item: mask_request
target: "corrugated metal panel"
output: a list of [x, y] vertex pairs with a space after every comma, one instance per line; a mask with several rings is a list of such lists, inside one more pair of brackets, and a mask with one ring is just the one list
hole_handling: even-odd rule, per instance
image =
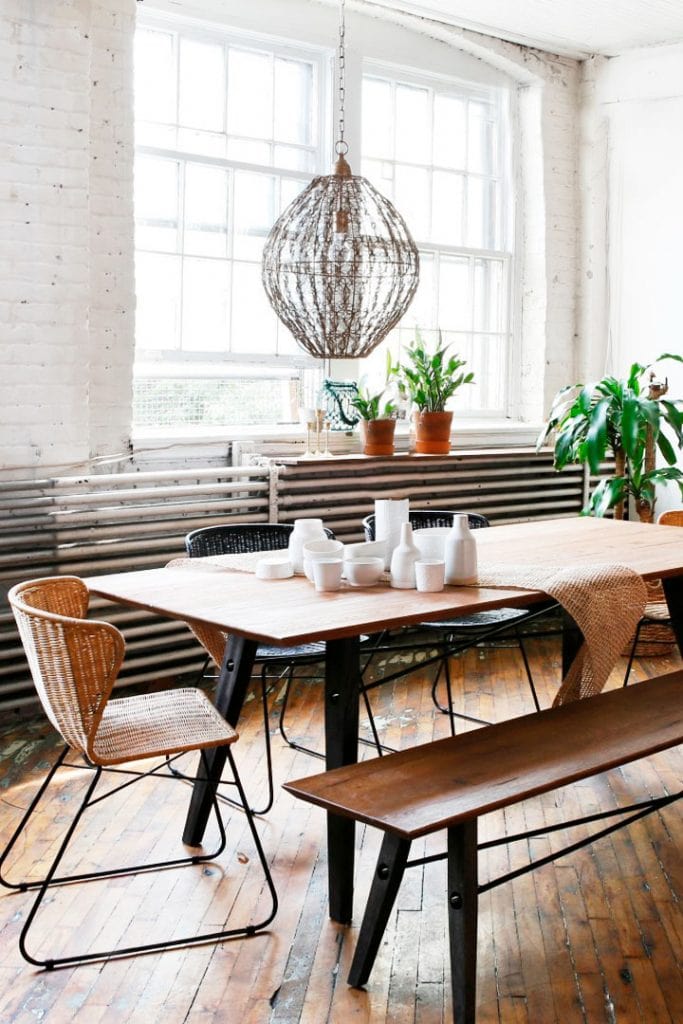
[[[272, 513], [271, 474], [267, 467], [218, 468], [53, 478], [34, 481], [8, 481], [0, 483], [0, 585], [3, 591], [0, 612], [0, 703], [17, 707], [35, 699], [20, 641], [6, 601], [7, 590], [17, 581], [45, 575], [65, 574], [92, 575], [160, 566], [184, 553], [183, 536], [194, 528], [221, 523], [228, 517], [238, 521], [268, 521]], [[205, 656], [184, 624], [95, 600], [92, 613], [116, 624], [126, 636], [127, 651], [120, 682], [135, 682], [198, 670]]]
[[373, 509], [375, 497], [408, 497], [414, 507], [455, 508], [483, 513], [495, 524], [579, 515], [584, 502], [584, 473], [581, 467], [570, 467], [559, 475], [553, 468], [551, 451], [507, 449], [456, 452], [446, 457], [423, 457], [359, 458], [291, 463], [280, 467], [278, 485], [279, 518], [283, 521], [314, 515], [321, 516], [342, 540], [361, 539], [360, 520]]
[[[360, 539], [360, 519], [372, 510], [375, 497], [408, 497], [414, 507], [461, 508], [486, 513], [492, 524], [575, 515], [582, 509], [586, 483], [582, 469], [575, 466], [558, 475], [553, 469], [551, 453], [507, 448], [499, 450], [460, 451], [447, 457], [370, 459], [348, 457], [236, 468], [216, 467], [0, 482], [0, 704], [16, 706], [34, 699], [33, 689], [13, 619], [6, 603], [6, 591], [17, 581], [42, 575], [65, 574], [91, 575], [159, 566], [183, 553], [183, 537], [189, 530], [226, 521], [292, 521], [298, 517], [318, 515], [343, 539]], [[183, 624], [96, 600], [92, 611], [121, 627], [129, 646], [121, 679], [130, 683], [199, 669], [204, 656]]]

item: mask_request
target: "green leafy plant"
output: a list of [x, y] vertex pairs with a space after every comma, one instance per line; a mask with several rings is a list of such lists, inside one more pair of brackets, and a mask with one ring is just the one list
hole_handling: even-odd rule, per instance
[[474, 381], [474, 372], [463, 372], [462, 368], [466, 365], [466, 360], [460, 359], [457, 354], [446, 358], [448, 346], [443, 344], [440, 331], [438, 346], [433, 353], [428, 352], [419, 332], [416, 330], [415, 339], [405, 351], [407, 362], [399, 362], [391, 366], [391, 374], [396, 377], [400, 388], [406, 392], [411, 400], [422, 411], [443, 412], [448, 399], [463, 385]]
[[[570, 464], [587, 464], [592, 474], [598, 475], [605, 459], [610, 453], [615, 459], [615, 474], [602, 478], [591, 494], [582, 513], [603, 516], [611, 507], [622, 515], [623, 503], [631, 495], [641, 518], [650, 518], [655, 498], [655, 485], [669, 481], [677, 481], [683, 496], [683, 473], [676, 465], [678, 453], [683, 445], [683, 402], [664, 399], [667, 387], [656, 382], [650, 368], [665, 359], [683, 362], [683, 357], [666, 352], [649, 365], [633, 363], [625, 380], [608, 375], [595, 383], [570, 385], [563, 388], [556, 395], [546, 424], [537, 441], [537, 451], [555, 432], [554, 465], [558, 471]], [[666, 465], [659, 468], [655, 466], [655, 450], [660, 452]], [[669, 428], [674, 444], [662, 429], [665, 425]]]
[[362, 419], [367, 420], [386, 419], [395, 418], [396, 412], [396, 407], [391, 401], [387, 401], [382, 405], [380, 404], [384, 395], [385, 389], [383, 389], [379, 392], [371, 395], [362, 385], [359, 385], [357, 394], [350, 399], [350, 403], [356, 410]]

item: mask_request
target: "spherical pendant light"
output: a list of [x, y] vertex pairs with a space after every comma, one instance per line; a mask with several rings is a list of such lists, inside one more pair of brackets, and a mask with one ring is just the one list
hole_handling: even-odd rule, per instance
[[365, 178], [353, 175], [344, 155], [348, 148], [344, 140], [344, 9], [342, 0], [339, 55], [340, 131], [336, 148], [338, 156], [333, 174], [315, 178], [289, 206], [273, 226], [263, 250], [262, 277], [264, 287], [275, 312], [304, 350], [319, 358], [358, 358], [371, 352], [400, 320], [413, 298], [419, 279], [419, 254], [401, 214]]

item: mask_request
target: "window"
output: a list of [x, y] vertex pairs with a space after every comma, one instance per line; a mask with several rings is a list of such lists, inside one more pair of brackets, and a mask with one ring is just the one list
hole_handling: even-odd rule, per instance
[[135, 200], [137, 309], [135, 407], [135, 426], [293, 422], [306, 394], [318, 386], [321, 366], [299, 348], [271, 309], [261, 284], [260, 264], [263, 244], [276, 218], [322, 166], [321, 112], [326, 94], [323, 51], [255, 43], [218, 32], [203, 33], [185, 26], [171, 28], [162, 23], [143, 25], [136, 33], [135, 74], [136, 128]]
[[396, 331], [365, 362], [365, 373], [381, 381], [388, 347], [396, 357], [401, 346], [410, 342], [417, 326], [426, 340], [437, 340], [439, 330], [453, 352], [458, 352], [475, 372], [477, 385], [458, 392], [458, 410], [477, 414], [502, 415], [506, 412], [510, 321], [509, 297], [511, 266], [506, 127], [504, 90], [486, 89], [440, 79], [415, 77], [402, 72], [374, 68], [364, 73], [362, 91], [362, 172], [382, 192], [392, 200], [405, 219], [420, 250], [420, 284], [413, 303]]

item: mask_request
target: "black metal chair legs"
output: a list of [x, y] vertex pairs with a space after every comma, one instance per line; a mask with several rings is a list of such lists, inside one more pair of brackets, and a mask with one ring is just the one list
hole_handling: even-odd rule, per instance
[[[166, 761], [146, 772], [114, 768], [104, 768], [98, 765], [65, 763], [69, 748], [65, 747], [41, 785], [0, 857], [0, 885], [21, 892], [36, 890], [36, 895], [21, 931], [19, 946], [22, 956], [31, 964], [48, 970], [83, 963], [220, 941], [243, 935], [250, 936], [266, 928], [275, 917], [278, 903], [273, 881], [231, 750], [226, 747], [226, 753], [241, 806], [246, 813], [250, 831], [271, 899], [271, 906], [267, 916], [260, 921], [216, 931], [109, 949], [43, 958], [28, 951], [28, 940], [42, 902], [51, 887], [184, 866], [201, 864], [215, 859], [226, 847], [226, 832], [217, 800], [212, 801], [219, 832], [219, 842], [216, 850], [153, 863], [130, 865], [71, 875], [58, 875], [59, 866], [87, 809], [145, 777], [176, 778], [171, 774], [161, 773], [166, 767]], [[12, 851], [58, 771], [62, 767], [81, 768], [92, 772], [92, 778], [44, 878], [11, 882], [4, 873], [5, 865]], [[128, 780], [101, 795], [95, 795], [103, 773], [113, 773], [131, 776]], [[206, 776], [206, 754], [201, 750], [201, 765]]]

